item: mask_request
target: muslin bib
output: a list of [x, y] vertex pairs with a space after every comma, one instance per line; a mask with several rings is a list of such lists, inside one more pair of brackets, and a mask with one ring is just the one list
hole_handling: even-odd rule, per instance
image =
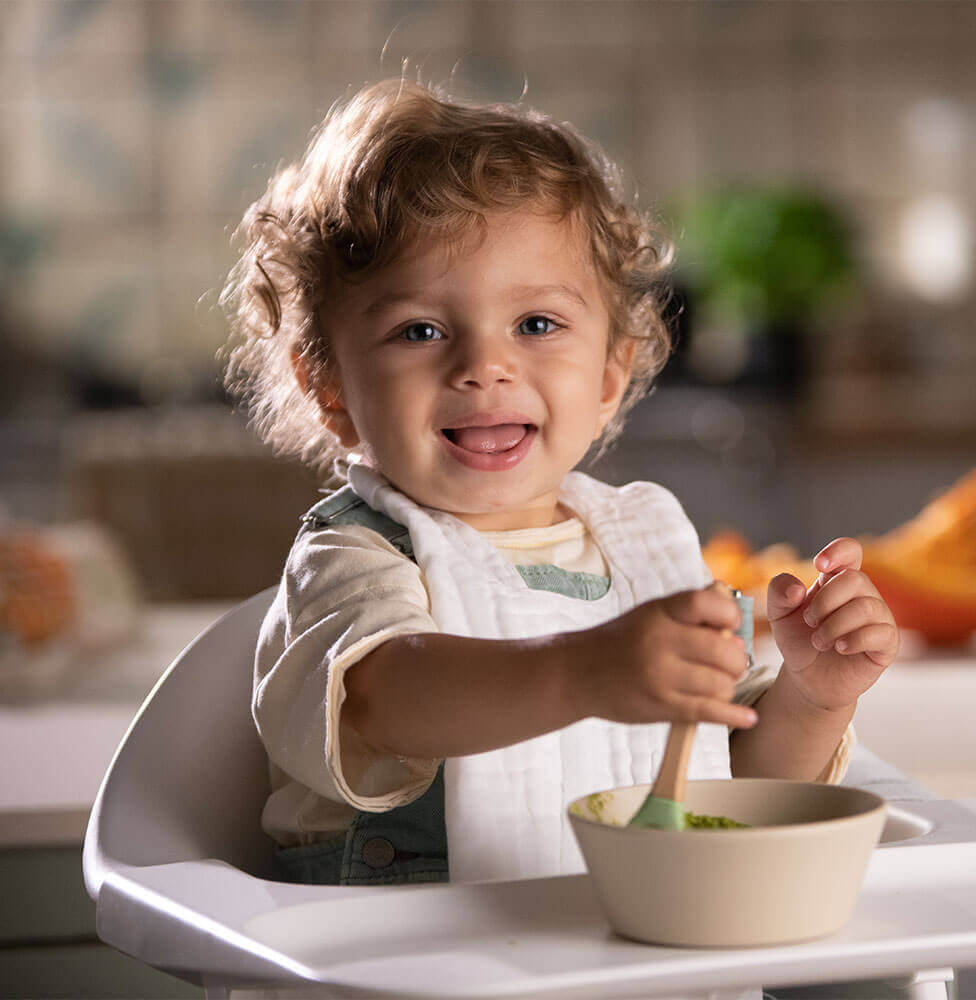
[[[473, 528], [448, 513], [417, 505], [364, 463], [353, 463], [348, 470], [350, 486], [366, 502], [408, 528], [417, 563], [424, 574], [434, 620], [444, 633], [480, 638], [517, 639], [592, 627], [618, 616], [643, 602], [710, 582], [695, 531], [675, 498], [664, 487], [640, 482], [616, 489], [579, 472], [566, 474], [559, 500], [583, 520], [610, 566], [610, 588], [601, 599], [587, 601], [529, 588], [513, 565]], [[660, 765], [668, 731], [667, 724], [629, 725], [589, 717], [566, 728], [494, 751], [448, 759], [445, 765], [445, 809], [451, 882], [541, 877], [582, 872], [586, 869], [565, 814], [569, 801], [599, 789], [652, 781]], [[689, 778], [731, 778], [727, 727], [700, 723], [689, 765]]]

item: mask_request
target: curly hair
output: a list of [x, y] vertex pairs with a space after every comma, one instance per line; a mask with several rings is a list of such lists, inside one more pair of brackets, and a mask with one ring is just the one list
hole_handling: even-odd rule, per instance
[[[277, 171], [263, 196], [249, 207], [235, 235], [242, 250], [219, 299], [230, 319], [231, 335], [224, 350], [226, 387], [248, 408], [253, 428], [277, 453], [296, 456], [321, 473], [345, 450], [322, 423], [313, 388], [331, 361], [330, 347], [322, 319], [334, 290], [379, 270], [417, 238], [431, 236], [456, 245], [492, 211], [532, 208], [570, 219], [584, 232], [609, 305], [611, 352], [627, 337], [636, 341], [631, 379], [618, 412], [600, 438], [603, 449], [619, 435], [627, 411], [644, 395], [671, 353], [671, 334], [664, 313], [669, 297], [673, 244], [646, 214], [625, 203], [619, 171], [602, 150], [568, 125], [517, 104], [478, 104], [454, 99], [440, 89], [397, 79], [371, 85], [331, 109], [300, 160]], [[292, 367], [299, 355], [311, 377], [303, 392]]]

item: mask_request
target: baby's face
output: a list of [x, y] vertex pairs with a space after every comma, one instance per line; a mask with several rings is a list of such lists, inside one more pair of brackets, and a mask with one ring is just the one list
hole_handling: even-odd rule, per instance
[[[444, 510], [481, 529], [506, 529], [549, 525], [564, 516], [557, 512], [558, 487], [565, 473], [574, 467], [617, 409], [630, 375], [626, 365], [607, 357], [609, 318], [595, 267], [570, 223], [521, 212], [490, 216], [484, 240], [477, 231], [453, 257], [442, 244], [421, 244], [361, 284], [351, 286], [324, 318], [333, 347], [339, 384], [319, 389], [326, 423], [346, 445], [363, 447], [376, 467], [400, 490], [424, 505]], [[338, 389], [338, 407], [327, 407]]]

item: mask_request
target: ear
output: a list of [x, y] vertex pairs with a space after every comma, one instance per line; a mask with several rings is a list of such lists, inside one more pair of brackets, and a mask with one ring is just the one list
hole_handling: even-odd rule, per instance
[[301, 352], [296, 345], [292, 348], [290, 361], [299, 387], [303, 394], [312, 394], [318, 406], [323, 424], [339, 441], [345, 448], [350, 449], [360, 444], [360, 439], [350, 416], [343, 403], [341, 385], [334, 375], [313, 372], [306, 355]]
[[637, 340], [627, 337], [609, 351], [605, 365], [598, 420], [598, 428], [594, 438], [598, 438], [617, 412], [630, 380]]

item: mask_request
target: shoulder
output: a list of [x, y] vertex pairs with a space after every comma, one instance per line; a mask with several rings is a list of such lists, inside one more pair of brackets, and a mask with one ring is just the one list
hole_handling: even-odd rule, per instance
[[632, 504], [635, 510], [642, 511], [649, 524], [657, 529], [659, 534], [675, 533], [692, 538], [698, 546], [698, 534], [681, 501], [670, 489], [658, 483], [643, 481], [633, 481], [620, 489], [628, 505]]
[[701, 545], [698, 533], [681, 502], [671, 490], [657, 483], [641, 481], [634, 481], [620, 488], [626, 509], [632, 509], [641, 531], [652, 537], [657, 545], [681, 555], [681, 559], [687, 559], [690, 552], [696, 565], [700, 560]]
[[408, 529], [383, 513], [372, 508], [347, 485], [325, 496], [303, 515], [302, 522], [307, 532], [343, 526], [358, 526], [368, 529], [381, 537], [408, 558], [413, 558], [413, 551]]
[[673, 492], [659, 483], [636, 480], [621, 486], [610, 485], [584, 473], [575, 472], [568, 474], [574, 488], [585, 491], [597, 499], [610, 500], [624, 512], [647, 518], [649, 526], [656, 523], [674, 527], [693, 528], [681, 502]]
[[414, 563], [381, 534], [362, 525], [329, 525], [301, 530], [289, 550], [285, 566], [286, 576], [299, 576], [305, 572], [330, 573], [343, 572], [345, 567], [417, 567]]
[[601, 527], [605, 537], [615, 539], [625, 550], [624, 561], [633, 566], [639, 566], [653, 572], [659, 579], [662, 593], [706, 585], [709, 577], [702, 555], [698, 534], [680, 501], [667, 487], [654, 482], [636, 481], [617, 487], [606, 484], [574, 472], [573, 491], [585, 491], [588, 505], [593, 514], [593, 522]]
[[637, 480], [616, 488], [623, 497], [630, 499], [635, 503], [664, 510], [684, 512], [681, 502], [671, 490], [659, 483]]
[[359, 602], [393, 599], [426, 608], [429, 601], [420, 569], [397, 544], [397, 534], [406, 529], [392, 521], [396, 529], [384, 532], [362, 522], [363, 518], [354, 518], [343, 523], [344, 518], [323, 516], [321, 502], [302, 518], [303, 524], [287, 556], [282, 583], [285, 616], [291, 624], [319, 619], [336, 609]]

